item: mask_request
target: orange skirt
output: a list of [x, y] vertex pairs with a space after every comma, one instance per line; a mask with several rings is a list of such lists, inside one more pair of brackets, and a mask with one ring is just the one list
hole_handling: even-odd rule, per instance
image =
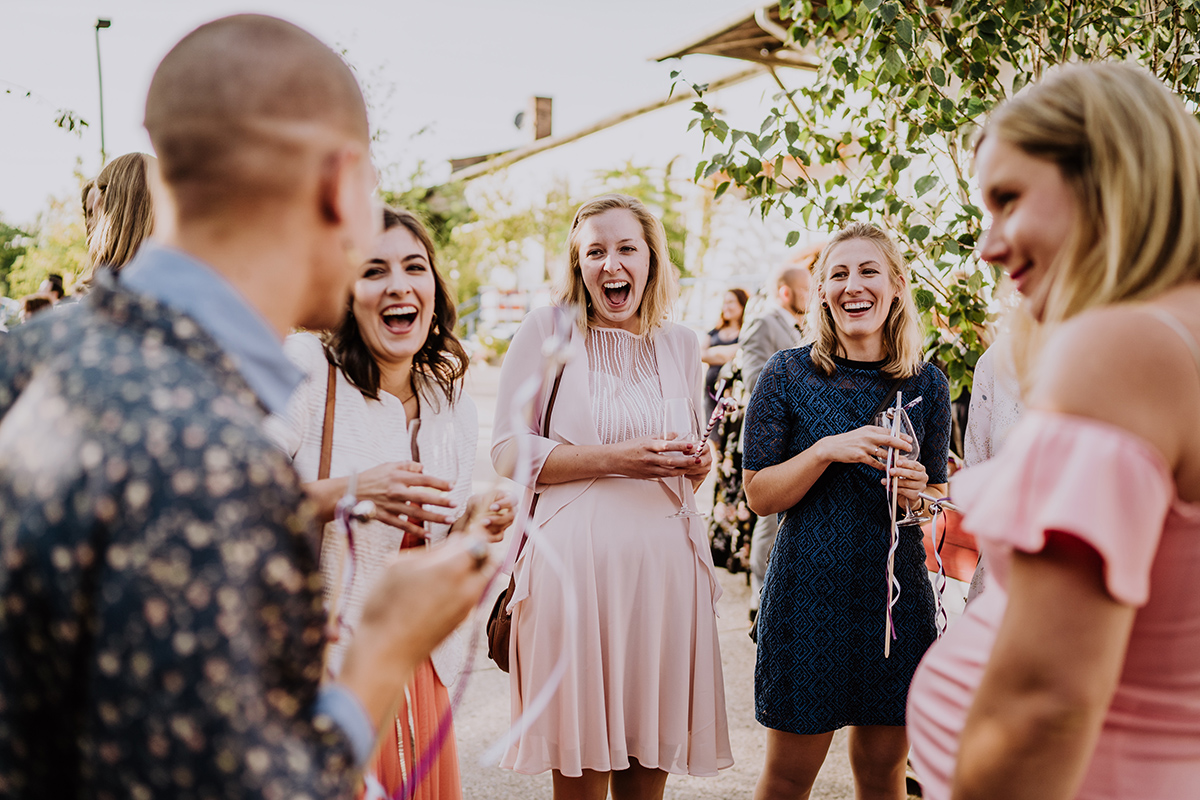
[[[390, 796], [394, 796], [434, 743], [440, 721], [449, 708], [449, 694], [435, 673], [431, 660], [426, 660], [418, 669], [412, 682], [408, 685], [393, 722], [382, 735], [379, 753], [370, 769]], [[451, 724], [438, 757], [415, 790], [413, 800], [462, 800], [462, 791], [457, 758], [455, 733]]]

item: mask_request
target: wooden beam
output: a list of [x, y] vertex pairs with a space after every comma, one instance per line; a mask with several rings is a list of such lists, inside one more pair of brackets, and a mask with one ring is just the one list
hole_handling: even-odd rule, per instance
[[[646, 114], [681, 102], [693, 100], [691, 90], [678, 92], [666, 99], [608, 117], [592, 125], [567, 135], [550, 137], [520, 148], [501, 154], [452, 174], [451, 180], [466, 181], [503, 169], [539, 153], [576, 141], [590, 135]], [[753, 67], [711, 82], [708, 86], [708, 92], [720, 90], [766, 73], [762, 67]]]

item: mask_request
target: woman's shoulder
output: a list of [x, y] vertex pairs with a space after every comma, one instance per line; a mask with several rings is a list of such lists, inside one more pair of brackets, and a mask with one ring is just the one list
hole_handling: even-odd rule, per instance
[[319, 337], [313, 333], [304, 331], [291, 334], [285, 340], [283, 344], [284, 353], [293, 363], [307, 374], [312, 374], [319, 370], [325, 370], [328, 364], [323, 345]]
[[768, 363], [775, 362], [777, 368], [787, 369], [789, 372], [799, 370], [810, 370], [814, 367], [811, 356], [812, 344], [807, 344], [799, 347], [781, 349], [771, 356]]
[[[1185, 405], [1196, 398], [1197, 366], [1190, 351], [1189, 343], [1173, 325], [1157, 315], [1162, 305], [1129, 303], [1088, 310], [1055, 329], [1041, 353], [1030, 394], [1030, 406], [1093, 418], [1122, 427], [1153, 441], [1173, 437], [1171, 420], [1185, 419], [1188, 415]], [[1172, 314], [1189, 332], [1194, 328], [1178, 314]]]
[[936, 389], [948, 391], [949, 387], [948, 378], [941, 368], [935, 364], [930, 362], [922, 362], [919, 366], [917, 374], [915, 376], [919, 385]]

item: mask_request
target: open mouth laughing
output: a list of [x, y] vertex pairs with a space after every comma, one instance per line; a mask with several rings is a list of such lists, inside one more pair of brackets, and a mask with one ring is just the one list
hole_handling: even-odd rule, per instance
[[389, 306], [380, 313], [384, 326], [393, 334], [402, 335], [411, 331], [415, 324], [418, 313], [418, 308], [409, 302]]
[[622, 280], [611, 280], [603, 283], [603, 291], [607, 304], [614, 309], [622, 308], [627, 302], [631, 293], [632, 286], [628, 281]]
[[853, 301], [842, 303], [842, 308], [847, 314], [856, 315], [864, 313], [873, 308], [874, 302], [867, 300], [857, 300]]

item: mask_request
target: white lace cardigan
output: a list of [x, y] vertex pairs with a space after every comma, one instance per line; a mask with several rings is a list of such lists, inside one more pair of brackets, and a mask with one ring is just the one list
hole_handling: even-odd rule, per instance
[[[378, 400], [367, 399], [338, 369], [330, 478], [344, 477], [389, 462], [411, 460], [407, 418], [400, 399], [380, 390]], [[307, 376], [293, 396], [285, 413], [266, 420], [267, 434], [290, 456], [303, 482], [317, 480], [329, 366], [318, 338], [309, 332], [290, 335], [283, 346], [288, 356]], [[470, 494], [479, 431], [476, 405], [464, 391], [452, 404], [435, 388], [422, 390], [418, 444], [425, 472], [450, 481], [457, 515], [461, 513]], [[399, 550], [403, 532], [374, 520], [356, 527], [357, 570], [352, 588], [345, 599], [345, 618], [353, 630], [358, 625], [364, 601], [386, 561]], [[464, 649], [460, 637], [454, 633], [433, 655], [434, 666], [443, 684], [449, 686], [461, 672]], [[343, 536], [332, 522], [326, 526], [321, 563], [327, 595], [336, 577], [342, 556]], [[332, 645], [329, 661], [336, 675], [340, 669], [348, 639]], [[448, 525], [430, 524], [430, 540], [436, 542], [447, 537]]]

